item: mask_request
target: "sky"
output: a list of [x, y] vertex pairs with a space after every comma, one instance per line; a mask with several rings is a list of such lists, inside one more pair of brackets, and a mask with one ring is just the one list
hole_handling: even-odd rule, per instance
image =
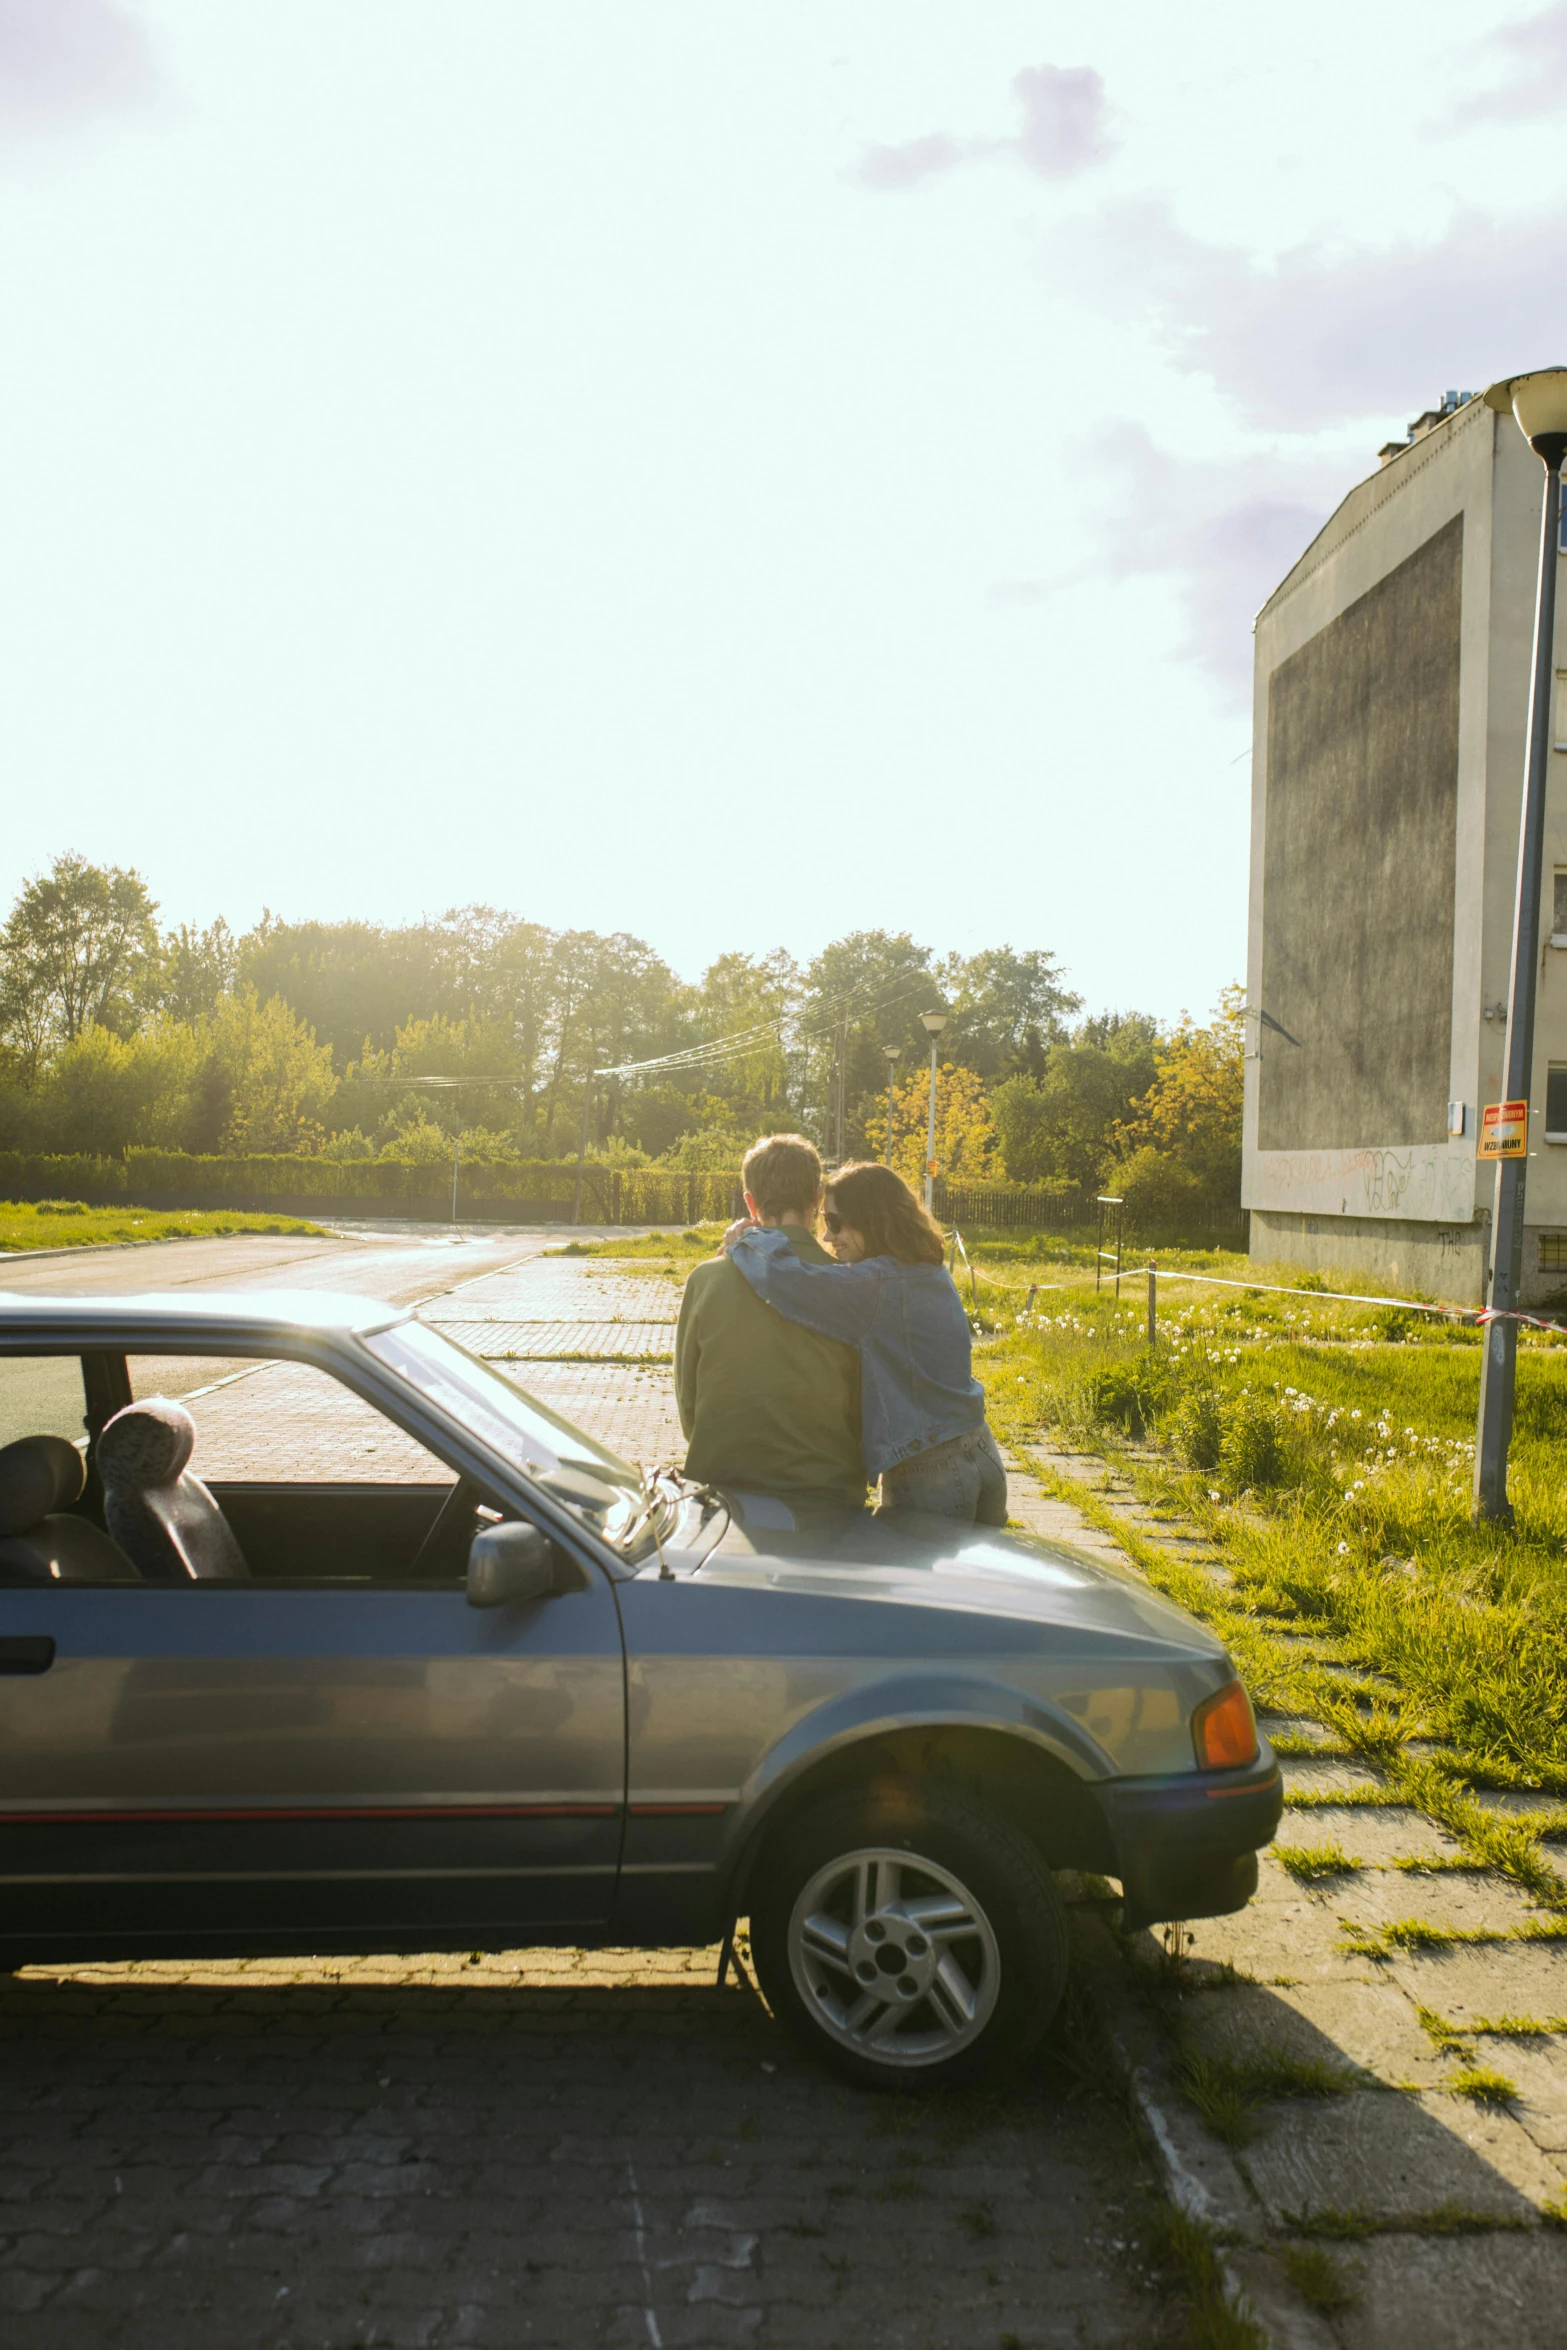
[[1478, 0], [1429, 0], [1419, 13], [1322, 0], [1308, 13], [1201, 0], [1186, 8], [934, 0], [572, 0], [0, 0], [0, 778], [0, 903], [64, 849], [142, 870], [167, 922], [361, 917], [395, 923], [482, 901], [555, 926], [634, 931], [690, 980], [724, 950], [812, 952], [853, 928], [904, 929], [939, 951], [1048, 948], [1090, 1004], [1202, 1013], [1244, 968], [1252, 614], [1384, 443], [1444, 393], [1566, 358], [1567, 2], [1534, 14]]

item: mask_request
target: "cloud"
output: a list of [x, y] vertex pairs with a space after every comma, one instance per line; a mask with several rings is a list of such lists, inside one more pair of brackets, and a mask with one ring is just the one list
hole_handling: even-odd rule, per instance
[[1027, 167], [1042, 177], [1068, 179], [1106, 159], [1113, 149], [1107, 130], [1107, 107], [1103, 78], [1092, 68], [1058, 68], [1048, 65], [1021, 70], [1012, 85], [1023, 113], [1023, 126], [1013, 147]]
[[1252, 423], [1271, 430], [1312, 431], [1366, 417], [1390, 422], [1416, 414], [1449, 388], [1474, 389], [1518, 367], [1553, 362], [1558, 353], [1542, 347], [1541, 287], [1555, 283], [1563, 241], [1548, 218], [1515, 225], [1469, 211], [1431, 242], [1381, 248], [1304, 245], [1270, 262], [1189, 236], [1163, 204], [1151, 203], [1081, 219], [1046, 247], [1051, 276], [1126, 317], [1139, 312], [1156, 339], [1185, 371], [1208, 375]]
[[867, 144], [849, 177], [860, 186], [882, 192], [906, 189], [969, 164], [1009, 155], [1040, 177], [1057, 180], [1071, 179], [1106, 158], [1112, 150], [1104, 83], [1100, 73], [1089, 67], [1061, 68], [1046, 64], [1018, 72], [1011, 85], [1023, 118], [1019, 133], [1013, 138], [959, 138], [937, 131], [900, 145]]
[[1005, 605], [1043, 604], [1092, 580], [1168, 579], [1175, 587], [1182, 620], [1181, 652], [1205, 670], [1228, 703], [1249, 708], [1252, 686], [1252, 623], [1258, 609], [1318, 532], [1348, 486], [1341, 468], [1319, 460], [1253, 456], [1230, 462], [1186, 462], [1161, 451], [1147, 432], [1133, 428], [1106, 435], [1086, 451], [1087, 462], [1106, 485], [1107, 497], [1093, 537], [1099, 550], [1088, 566], [1054, 580], [998, 582], [990, 600]]
[[74, 125], [90, 117], [145, 103], [157, 93], [158, 76], [151, 46], [143, 26], [114, 0], [0, 0], [0, 133], [34, 134]]
[[1494, 30], [1483, 47], [1502, 51], [1510, 72], [1496, 87], [1467, 100], [1454, 109], [1450, 121], [1458, 127], [1493, 121], [1512, 122], [1538, 119], [1558, 111], [1567, 101], [1567, 5], [1559, 3], [1532, 18]]

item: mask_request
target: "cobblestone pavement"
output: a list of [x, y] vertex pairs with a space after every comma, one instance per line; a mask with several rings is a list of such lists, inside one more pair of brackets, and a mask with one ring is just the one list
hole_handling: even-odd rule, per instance
[[908, 2345], [910, 2350], [1097, 2345], [1153, 2350], [1179, 2337], [1149, 2240], [1157, 2200], [1113, 2110], [1057, 2062], [1006, 2096], [905, 2105], [843, 2087], [795, 2049], [750, 1992], [712, 1990], [714, 1954], [530, 1953], [452, 1960], [29, 1972], [0, 1997], [4, 2338], [24, 2350], [344, 2350], [352, 2345], [583, 2346]]
[[[1391, 1786], [1385, 1771], [1338, 1753], [1311, 1754], [1327, 1736], [1314, 1721], [1263, 1716], [1263, 1729], [1297, 1749], [1282, 1756], [1287, 1807], [1275, 1849], [1262, 1856], [1259, 1896], [1238, 1916], [1198, 1921], [1183, 1931], [1177, 1971], [1139, 1936], [1138, 1956], [1186, 2055], [1207, 2061], [1209, 2091], [1240, 2085], [1227, 2113], [1209, 2101], [1229, 2140], [1208, 2132], [1187, 2103], [1182, 2156], [1215, 2224], [1255, 2253], [1253, 2277], [1264, 2294], [1278, 2285], [1274, 2255], [1285, 2240], [1333, 2245], [1327, 2255], [1355, 2302], [1332, 2315], [1297, 2313], [1291, 2340], [1363, 2350], [1459, 2350], [1500, 2336], [1511, 2350], [1559, 2350], [1567, 2336], [1567, 2233], [1556, 2214], [1567, 2178], [1567, 1944], [1562, 1923]], [[1226, 1570], [1202, 1531], [1140, 1501], [1130, 1479], [1098, 1458], [1042, 1446], [1032, 1456], [1043, 1468], [1083, 1480], [1121, 1522], [1220, 1578]], [[1041, 1526], [1130, 1565], [1109, 1534], [1087, 1526], [1068, 1502], [1041, 1494], [1021, 1508]], [[1567, 1829], [1555, 1798], [1479, 1792], [1481, 1807]], [[1304, 1878], [1282, 1866], [1279, 1852], [1305, 1855]], [[1184, 2104], [1172, 2064], [1163, 2064], [1175, 2106]], [[1149, 2062], [1162, 2069], [1156, 2034]]]
[[[713, 1989], [717, 1953], [517, 1952], [453, 1957], [30, 1969], [0, 1989], [0, 2325], [19, 2350], [346, 2350], [359, 2346], [672, 2350], [678, 2345], [885, 2350], [1160, 2350], [1183, 2337], [1180, 2296], [1152, 2250], [1160, 2201], [1085, 2033], [1070, 2014], [1029, 2076], [998, 2093], [920, 2102], [878, 2098], [843, 2086], [776, 2028], [751, 1988]], [[486, 1352], [495, 1340], [513, 1376], [625, 1453], [670, 1460], [681, 1451], [667, 1365], [601, 1357], [662, 1352], [678, 1287], [638, 1268], [538, 1258], [539, 1233], [523, 1261], [432, 1298], [439, 1278], [390, 1249], [379, 1273]], [[243, 1476], [308, 1439], [308, 1473], [417, 1476], [394, 1433], [296, 1369], [163, 1360], [146, 1372], [192, 1402], [210, 1474]], [[306, 1265], [317, 1286], [348, 1285], [323, 1251]], [[622, 1324], [634, 1344], [591, 1336]], [[205, 1278], [235, 1286], [231, 1261]]]

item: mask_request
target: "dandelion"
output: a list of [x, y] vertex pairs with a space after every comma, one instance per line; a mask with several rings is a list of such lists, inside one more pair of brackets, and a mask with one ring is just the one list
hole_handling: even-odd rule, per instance
[[1337, 1546], [1337, 1555], [1343, 1556], [1348, 1554], [1349, 1548], [1347, 1541], [1341, 1540]]

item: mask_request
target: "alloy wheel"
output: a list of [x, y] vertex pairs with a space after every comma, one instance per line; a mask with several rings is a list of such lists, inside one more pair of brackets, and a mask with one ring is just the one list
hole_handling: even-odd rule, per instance
[[834, 2040], [879, 2064], [914, 2068], [947, 2062], [978, 2040], [992, 2016], [1000, 1990], [1000, 1956], [995, 1933], [980, 1903], [951, 1870], [905, 1849], [877, 1848], [844, 1853], [818, 1870], [802, 1888], [790, 1917], [787, 1952], [794, 1982], [807, 2011]]

